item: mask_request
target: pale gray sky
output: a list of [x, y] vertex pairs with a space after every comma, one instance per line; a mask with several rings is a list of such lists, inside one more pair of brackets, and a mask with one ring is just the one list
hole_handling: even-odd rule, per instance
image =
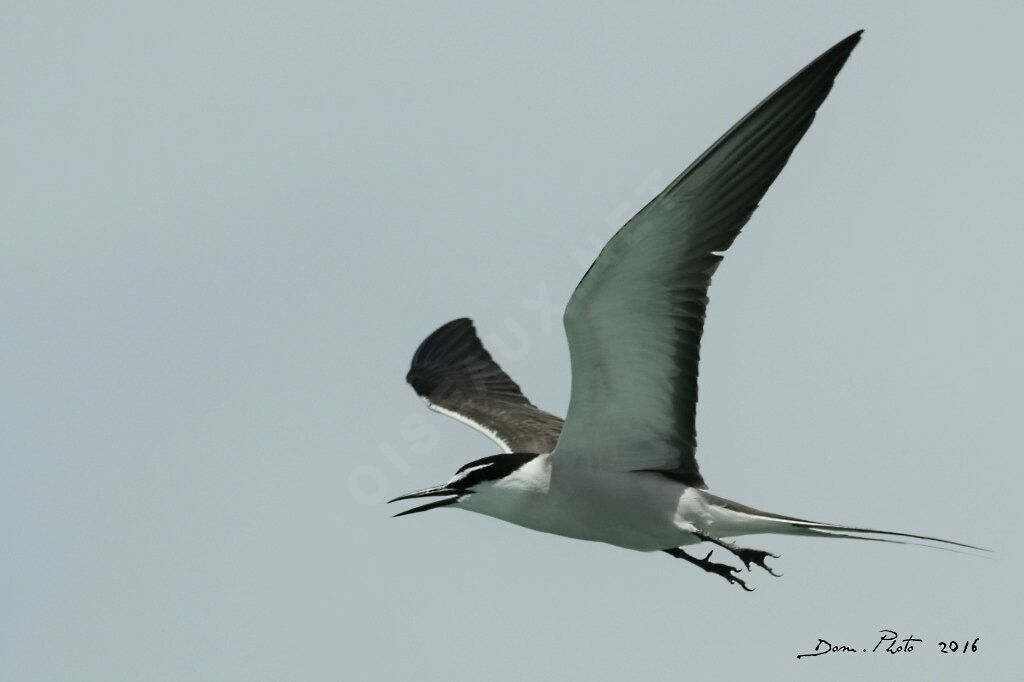
[[[1019, 217], [1024, 96], [1019, 74], [1020, 3], [998, 3], [492, 3], [65, 3], [13, 2], [0, 25], [3, 139], [0, 372], [0, 679], [15, 681], [694, 679], [1010, 679], [1018, 654], [1022, 460], [1019, 442], [1024, 238]], [[747, 543], [779, 553], [780, 580], [754, 572], [750, 595], [678, 561], [534, 533], [468, 513], [444, 511], [394, 520], [384, 498], [444, 480], [462, 463], [496, 452], [487, 439], [424, 409], [402, 379], [421, 337], [453, 317], [472, 316], [496, 357], [538, 405], [563, 414], [569, 394], [569, 364], [559, 313], [589, 261], [620, 223], [762, 97], [832, 43], [860, 27], [867, 31], [808, 135], [721, 267], [712, 288], [701, 375], [700, 461], [715, 492], [780, 513], [950, 537], [998, 549], [991, 561], [908, 547], [764, 536]], [[869, 648], [885, 627], [925, 639], [915, 654], [794, 659], [822, 637]], [[941, 655], [939, 640], [981, 638], [977, 653]]]

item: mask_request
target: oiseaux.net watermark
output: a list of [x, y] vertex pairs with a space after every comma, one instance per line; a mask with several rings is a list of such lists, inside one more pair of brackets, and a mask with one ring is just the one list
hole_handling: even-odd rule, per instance
[[[348, 493], [355, 502], [365, 505], [380, 505], [393, 494], [392, 478], [396, 475], [407, 477], [415, 470], [410, 455], [418, 462], [436, 450], [441, 440], [441, 432], [436, 415], [417, 410], [400, 419], [390, 438], [380, 441], [372, 460], [354, 464], [347, 478]], [[564, 297], [553, 298], [546, 283], [535, 283], [529, 295], [494, 329], [486, 330], [487, 348], [499, 363], [506, 361], [518, 362], [528, 357], [537, 346], [537, 340], [548, 336], [561, 327], [561, 320], [564, 309]], [[566, 259], [583, 275], [609, 238], [673, 178], [660, 171], [653, 171], [637, 184], [630, 199], [623, 199], [605, 218], [606, 230], [594, 230], [581, 235], [575, 246], [569, 249]]]

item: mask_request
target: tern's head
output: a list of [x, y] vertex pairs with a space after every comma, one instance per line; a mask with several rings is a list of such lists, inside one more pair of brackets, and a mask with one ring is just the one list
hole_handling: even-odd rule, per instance
[[515, 472], [526, 463], [538, 456], [532, 453], [505, 453], [480, 459], [463, 465], [450, 480], [441, 485], [430, 487], [394, 498], [388, 503], [409, 499], [428, 497], [442, 497], [442, 499], [398, 513], [395, 517], [456, 504], [469, 496], [479, 493], [493, 486]]

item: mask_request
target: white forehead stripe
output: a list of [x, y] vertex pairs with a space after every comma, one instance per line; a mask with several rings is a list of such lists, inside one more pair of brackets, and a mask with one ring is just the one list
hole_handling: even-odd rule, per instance
[[492, 463], [488, 463], [471, 467], [470, 467], [460, 472], [447, 483], [450, 485], [466, 478], [472, 472], [490, 467]]

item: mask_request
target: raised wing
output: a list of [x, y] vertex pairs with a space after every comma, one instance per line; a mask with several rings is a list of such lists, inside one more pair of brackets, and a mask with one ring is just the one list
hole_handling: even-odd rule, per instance
[[835, 45], [794, 76], [733, 127], [622, 228], [604, 248], [574, 292], [564, 316], [572, 363], [572, 391], [566, 423], [554, 456], [556, 466], [575, 464], [615, 470], [661, 470], [691, 485], [704, 486], [695, 456], [699, 350], [711, 278], [722, 258], [805, 133], [860, 36], [859, 31]]
[[487, 435], [507, 452], [546, 453], [553, 451], [564, 421], [532, 405], [514, 381], [495, 363], [478, 338], [471, 320], [462, 317], [441, 326], [423, 341], [415, 353], [406, 380], [431, 409], [456, 419]]

